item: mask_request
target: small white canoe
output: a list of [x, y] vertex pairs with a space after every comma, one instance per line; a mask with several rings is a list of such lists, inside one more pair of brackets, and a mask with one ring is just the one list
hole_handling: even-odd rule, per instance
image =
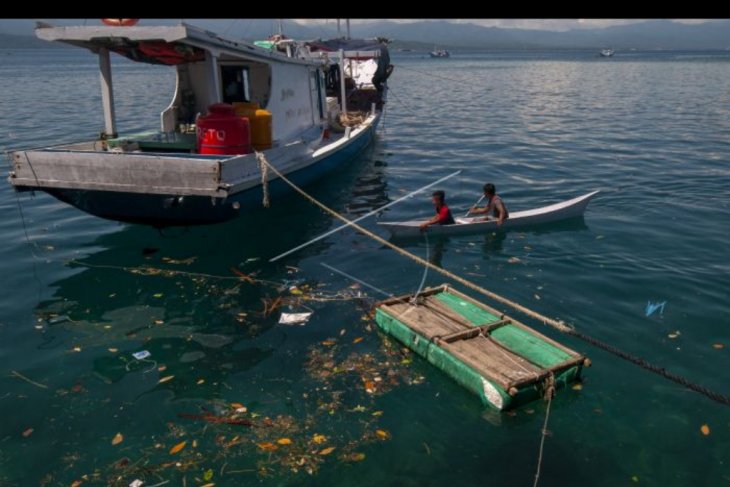
[[[497, 225], [496, 221], [491, 218], [485, 222], [483, 214], [473, 217], [455, 217], [456, 223], [452, 225], [432, 225], [428, 227], [428, 235], [460, 235], [486, 233], [502, 228], [509, 228], [553, 222], [583, 215], [589, 201], [600, 191], [596, 191], [559, 203], [530, 210], [511, 212], [509, 217], [503, 223], [501, 227]], [[377, 222], [395, 237], [416, 237], [422, 235], [419, 226], [428, 218], [424, 218], [420, 220], [401, 222]]]

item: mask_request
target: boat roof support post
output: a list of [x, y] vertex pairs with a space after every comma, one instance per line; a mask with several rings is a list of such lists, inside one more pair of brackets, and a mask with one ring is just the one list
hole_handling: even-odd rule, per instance
[[110, 53], [108, 49], [103, 47], [99, 49], [99, 60], [101, 87], [105, 126], [104, 131], [105, 138], [113, 138], [117, 137], [113, 91], [112, 77], [111, 68]]
[[346, 20], [346, 25], [347, 39], [349, 39], [351, 38], [350, 25], [350, 20], [348, 17]]
[[341, 99], [341, 109], [343, 114], [347, 115], [346, 96], [345, 73], [345, 60], [344, 51], [340, 48], [339, 55], [340, 65], [340, 69]]

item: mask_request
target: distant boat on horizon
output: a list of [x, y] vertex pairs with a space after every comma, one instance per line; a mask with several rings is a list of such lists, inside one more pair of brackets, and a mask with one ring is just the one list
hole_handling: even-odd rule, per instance
[[612, 57], [614, 54], [614, 50], [610, 48], [606, 48], [608, 49], [602, 49], [600, 52], [600, 56], [603, 57]]
[[431, 58], [449, 58], [450, 54], [448, 50], [442, 49], [435, 49], [429, 53]]

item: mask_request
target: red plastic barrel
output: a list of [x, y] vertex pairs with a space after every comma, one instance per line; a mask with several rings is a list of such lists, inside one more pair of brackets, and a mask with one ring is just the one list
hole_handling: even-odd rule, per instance
[[197, 144], [198, 152], [202, 154], [219, 154], [223, 155], [246, 154], [251, 152], [251, 133], [248, 119], [237, 116], [232, 105], [223, 103], [209, 105], [207, 115], [199, 117], [197, 121]]

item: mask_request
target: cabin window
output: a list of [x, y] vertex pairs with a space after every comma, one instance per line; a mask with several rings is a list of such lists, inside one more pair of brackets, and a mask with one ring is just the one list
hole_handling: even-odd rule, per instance
[[247, 66], [223, 65], [221, 68], [221, 77], [223, 100], [225, 103], [246, 102], [250, 102], [250, 90], [249, 69]]

